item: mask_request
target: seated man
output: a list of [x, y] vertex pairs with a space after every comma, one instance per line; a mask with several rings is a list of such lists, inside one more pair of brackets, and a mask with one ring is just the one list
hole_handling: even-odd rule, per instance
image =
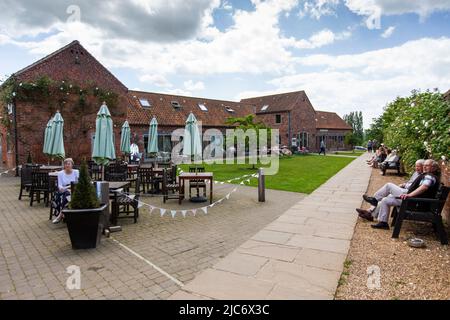
[[423, 165], [423, 174], [419, 174], [420, 168], [420, 160], [416, 166], [416, 170], [418, 177], [413, 182], [412, 178], [404, 185], [400, 186], [390, 183], [385, 185], [375, 193], [374, 197], [363, 196], [364, 200], [373, 205], [369, 210], [356, 209], [361, 217], [373, 222], [374, 214], [378, 221], [379, 222], [371, 227], [378, 229], [389, 229], [388, 220], [391, 206], [400, 206], [403, 200], [414, 197], [423, 196], [428, 196], [429, 191], [433, 190], [438, 182], [438, 178], [436, 174], [438, 171], [438, 163], [433, 160], [426, 160]]
[[396, 150], [392, 150], [392, 152], [386, 158], [379, 166], [382, 171], [391, 166], [394, 166], [399, 161], [399, 157]]

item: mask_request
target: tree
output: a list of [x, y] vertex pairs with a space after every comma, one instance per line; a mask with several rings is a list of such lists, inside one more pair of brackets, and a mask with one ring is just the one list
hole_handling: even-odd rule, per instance
[[364, 139], [363, 117], [362, 113], [361, 111], [357, 111], [355, 112], [350, 112], [350, 114], [346, 115], [344, 115], [344, 120], [352, 127], [354, 136], [352, 140], [356, 143], [353, 145], [362, 144]]
[[345, 144], [351, 146], [354, 153], [354, 147], [359, 144], [360, 138], [354, 133], [349, 133], [345, 136], [344, 140]]
[[432, 158], [439, 161], [442, 157], [448, 158], [450, 147], [450, 103], [443, 99], [443, 95], [438, 92], [422, 92], [414, 90], [409, 97], [399, 97], [384, 108], [384, 112], [380, 117], [375, 119], [371, 126], [370, 133], [371, 137], [382, 136], [384, 143], [392, 148], [396, 148], [401, 156], [407, 170], [412, 170], [417, 159], [424, 158]]
[[[269, 140], [266, 145], [270, 145], [271, 133], [271, 129], [261, 122], [255, 122], [255, 115], [250, 114], [244, 117], [230, 117], [224, 122], [228, 125], [237, 125], [236, 129], [241, 129], [244, 131], [251, 129], [255, 129], [257, 136], [257, 141], [258, 147], [260, 144], [260, 132], [259, 130], [263, 129], [267, 129], [267, 139]], [[246, 138], [245, 145], [245, 149], [249, 151], [249, 142]], [[255, 169], [255, 165], [253, 163], [253, 169]]]
[[73, 192], [72, 197], [70, 204], [70, 209], [76, 210], [77, 209], [93, 209], [101, 207], [98, 199], [95, 188], [92, 183], [89, 174], [87, 165], [84, 160], [80, 169], [80, 174], [78, 184]]

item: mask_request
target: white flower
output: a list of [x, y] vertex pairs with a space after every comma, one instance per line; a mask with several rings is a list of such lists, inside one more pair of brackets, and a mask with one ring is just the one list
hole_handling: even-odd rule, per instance
[[68, 86], [71, 88], [72, 88], [72, 85]]
[[23, 83], [20, 83], [19, 86], [22, 87]]
[[424, 146], [428, 146], [428, 142], [426, 141], [424, 141]]
[[442, 154], [441, 159], [444, 161], [446, 161], [446, 157], [443, 155]]
[[432, 133], [434, 135], [436, 135], [437, 131], [436, 133], [436, 130], [433, 130]]
[[14, 98], [16, 96], [16, 92], [14, 92], [12, 94]]
[[61, 87], [60, 89], [62, 92], [63, 88], [63, 87]]

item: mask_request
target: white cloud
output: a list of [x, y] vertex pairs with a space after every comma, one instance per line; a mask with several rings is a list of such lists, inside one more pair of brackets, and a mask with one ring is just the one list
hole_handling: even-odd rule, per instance
[[395, 26], [391, 26], [389, 27], [382, 33], [381, 37], [383, 38], [387, 38], [391, 37], [394, 32], [396, 28]]
[[205, 87], [204, 83], [200, 81], [196, 82], [192, 81], [193, 80], [189, 80], [185, 82], [184, 83], [184, 87], [186, 90], [193, 91], [201, 91], [205, 89]]
[[[199, 75], [237, 73], [264, 74], [262, 73], [283, 74], [291, 70], [295, 61], [291, 49], [296, 48], [305, 50], [321, 47], [347, 37], [345, 33], [335, 34], [329, 30], [322, 30], [306, 40], [284, 37], [279, 25], [280, 18], [284, 13], [293, 11], [298, 6], [298, 0], [253, 0], [254, 10], [250, 11], [235, 9], [232, 14], [233, 25], [223, 32], [214, 27], [213, 13], [215, 8], [220, 8], [220, 1], [214, 0], [205, 12], [200, 29], [195, 39], [189, 39], [172, 42], [144, 42], [131, 38], [124, 39], [110, 36], [108, 30], [91, 24], [82, 22], [70, 23], [55, 22], [52, 27], [56, 32], [39, 41], [22, 41], [14, 40], [16, 44], [27, 49], [35, 54], [47, 54], [76, 39], [77, 39], [103, 63], [108, 67], [125, 68], [136, 70], [145, 75], [161, 75], [167, 78], [170, 74]], [[163, 87], [168, 86], [162, 79], [148, 78], [147, 81], [154, 81]], [[114, 12], [120, 21], [121, 10], [119, 5]]]
[[311, 1], [305, 1], [302, 8], [299, 12], [299, 17], [302, 18], [308, 15], [318, 20], [323, 16], [328, 16], [332, 15], [336, 16], [335, 10], [340, 1], [341, 0], [313, 0]]
[[156, 74], [147, 74], [139, 77], [139, 81], [144, 82], [145, 82], [158, 86], [158, 87], [167, 88], [173, 87], [173, 86], [164, 76]]
[[347, 39], [351, 37], [351, 31], [346, 31], [336, 34], [328, 29], [324, 29], [314, 34], [308, 39], [296, 40], [292, 38], [285, 40], [285, 43], [289, 45], [298, 49], [313, 49], [322, 47], [333, 43], [338, 40], [343, 40]]
[[363, 110], [366, 128], [368, 126], [372, 118], [381, 114], [383, 107], [398, 96], [409, 95], [412, 89], [426, 90], [438, 87], [443, 93], [450, 88], [450, 55], [450, 38], [431, 39], [425, 38], [409, 42], [397, 47], [367, 52], [360, 54], [335, 56], [325, 55], [314, 55], [298, 60], [300, 70], [304, 67], [315, 67], [318, 71], [310, 72], [298, 72], [298, 74], [275, 78], [268, 83], [274, 88], [264, 92], [242, 92], [238, 98], [291, 91], [305, 90], [316, 109], [334, 111], [342, 115], [354, 110]]
[[[380, 22], [374, 20], [379, 20], [384, 15], [400, 15], [408, 13], [414, 13], [418, 15], [422, 21], [428, 17], [431, 14], [438, 11], [450, 11], [450, 0], [344, 0], [347, 7], [353, 12], [359, 15], [367, 17], [366, 23], [369, 28], [371, 28], [373, 22]], [[375, 29], [382, 27], [378, 24]]]

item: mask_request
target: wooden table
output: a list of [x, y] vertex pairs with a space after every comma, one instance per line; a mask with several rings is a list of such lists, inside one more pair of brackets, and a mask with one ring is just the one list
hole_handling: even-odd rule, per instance
[[179, 204], [181, 205], [182, 201], [185, 197], [185, 183], [187, 179], [187, 181], [194, 180], [209, 180], [210, 182], [210, 204], [212, 204], [213, 200], [213, 173], [211, 172], [194, 173], [190, 173], [184, 172], [179, 175], [179, 182], [180, 186], [179, 195]]

